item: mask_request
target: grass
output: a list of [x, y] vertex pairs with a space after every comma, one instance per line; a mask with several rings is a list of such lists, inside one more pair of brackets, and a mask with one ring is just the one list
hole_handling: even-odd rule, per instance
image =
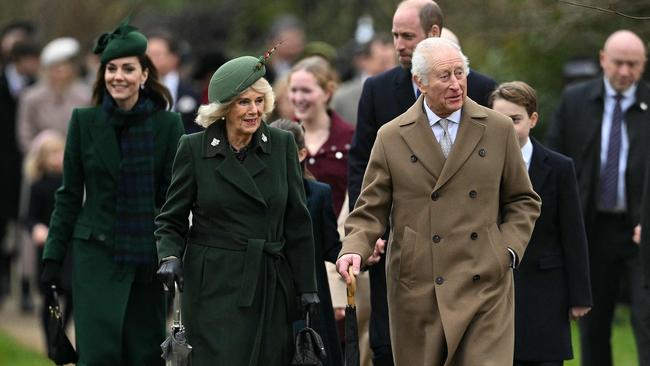
[[2, 332], [0, 332], [0, 365], [23, 366], [51, 366], [54, 364], [41, 354], [19, 344], [13, 339], [13, 338]]
[[[638, 365], [637, 352], [633, 332], [630, 323], [629, 307], [620, 304], [616, 309], [612, 333], [612, 348], [614, 365], [619, 366], [629, 366]], [[565, 363], [564, 366], [580, 366], [580, 346], [578, 328], [574, 321], [572, 325], [572, 338], [574, 354], [574, 359]]]

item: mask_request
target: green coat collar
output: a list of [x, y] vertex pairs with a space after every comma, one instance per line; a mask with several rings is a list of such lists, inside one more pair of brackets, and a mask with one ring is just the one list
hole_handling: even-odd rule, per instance
[[[228, 156], [228, 149], [227, 136], [225, 126], [225, 121], [219, 120], [210, 125], [204, 132], [202, 143], [203, 149], [203, 157], [207, 158], [214, 157], [217, 155]], [[269, 128], [264, 121], [260, 126], [253, 136], [252, 143], [250, 151], [260, 150], [266, 154], [270, 154], [272, 143]]]

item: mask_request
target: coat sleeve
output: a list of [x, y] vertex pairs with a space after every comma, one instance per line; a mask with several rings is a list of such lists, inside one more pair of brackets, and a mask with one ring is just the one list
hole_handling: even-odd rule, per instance
[[167, 197], [160, 214], [156, 218], [156, 228], [155, 234], [159, 260], [169, 256], [181, 258], [185, 250], [186, 238], [189, 228], [189, 217], [192, 206], [196, 199], [196, 183], [193, 156], [189, 136], [181, 136], [172, 169], [171, 180], [167, 193]]
[[378, 128], [376, 122], [375, 109], [373, 106], [373, 79], [369, 77], [364, 84], [358, 107], [357, 116], [357, 123], [355, 132], [353, 136], [348, 159], [348, 185], [349, 211], [352, 212], [360, 193], [363, 179], [373, 145], [375, 141]]
[[346, 220], [345, 225], [346, 236], [339, 256], [352, 253], [361, 255], [363, 261], [371, 255], [376, 241], [385, 231], [389, 222], [389, 216], [392, 204], [392, 179], [385, 153], [385, 145], [380, 133], [374, 144], [363, 181], [363, 187], [356, 206]]
[[302, 177], [302, 171], [298, 162], [297, 147], [291, 135], [285, 133], [285, 147], [288, 191], [284, 221], [285, 253], [292, 271], [293, 279], [297, 293], [317, 292], [315, 268], [315, 251], [311, 220], [306, 204], [306, 199]]
[[643, 193], [642, 200], [643, 203], [641, 211], [641, 225], [642, 227], [641, 234], [640, 253], [644, 275], [644, 285], [646, 288], [650, 288], [650, 149], [646, 162], [646, 167]]
[[332, 201], [332, 194], [330, 188], [324, 188], [322, 192], [322, 216], [323, 224], [322, 222], [323, 252], [323, 259], [334, 264], [341, 249], [341, 243], [337, 227], [337, 219], [334, 213]]
[[23, 155], [28, 153], [32, 142], [36, 135], [35, 127], [33, 123], [35, 110], [33, 103], [29, 97], [24, 99], [24, 97], [18, 101], [17, 124], [17, 132], [16, 130], [18, 145]]
[[48, 236], [45, 244], [43, 258], [63, 262], [83, 201], [85, 175], [82, 160], [79, 111], [75, 109], [70, 120], [64, 153], [62, 186], [55, 192], [55, 206], [50, 221]]
[[566, 264], [565, 268], [568, 281], [569, 301], [570, 306], [592, 306], [591, 286], [590, 282], [587, 239], [579, 197], [575, 172], [572, 161], [568, 160], [562, 161], [562, 166], [559, 172], [559, 181], [562, 186], [558, 191], [558, 197], [557, 208], [561, 245]]
[[505, 158], [501, 181], [500, 198], [500, 206], [501, 220], [500, 229], [504, 244], [515, 252], [519, 261], [523, 259], [525, 249], [531, 237], [535, 222], [540, 213], [541, 199], [534, 191], [531, 184], [515, 133], [514, 126], [510, 124], [507, 131]]
[[167, 146], [165, 160], [159, 190], [160, 188], [160, 197], [162, 197], [162, 201], [164, 204], [171, 180], [174, 158], [176, 154], [180, 139], [184, 132], [184, 128], [183, 123], [179, 115], [175, 113], [171, 125], [168, 140], [166, 146]]

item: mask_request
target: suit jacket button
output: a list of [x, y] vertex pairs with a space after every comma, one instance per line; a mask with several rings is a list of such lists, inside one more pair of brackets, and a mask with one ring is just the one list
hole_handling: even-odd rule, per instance
[[435, 234], [432, 238], [432, 241], [435, 243], [439, 243], [441, 241], [441, 237], [440, 236], [436, 234], [436, 236]]
[[484, 149], [480, 149], [478, 153], [480, 157], [485, 157], [486, 155], [486, 150]]
[[474, 190], [473, 190], [469, 192], [469, 197], [472, 198], [476, 198], [477, 196], [477, 192]]
[[476, 232], [472, 232], [470, 235], [471, 240], [476, 240], [478, 238], [478, 234]]
[[439, 193], [438, 192], [434, 192], [431, 194], [431, 198], [433, 201], [437, 201], [439, 197]]
[[414, 163], [418, 161], [418, 160], [417, 156], [413, 155], [410, 156], [410, 161]]
[[106, 238], [105, 234], [99, 234], [97, 238], [98, 240], [102, 242], [106, 240]]
[[480, 279], [481, 278], [480, 275], [477, 274], [472, 277], [473, 282], [478, 282]]
[[444, 278], [442, 277], [437, 277], [435, 280], [436, 284], [441, 285], [444, 283]]

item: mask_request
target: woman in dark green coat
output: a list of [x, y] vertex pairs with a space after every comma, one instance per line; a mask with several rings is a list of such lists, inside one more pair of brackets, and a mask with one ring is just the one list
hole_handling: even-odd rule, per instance
[[[169, 287], [176, 281], [182, 289], [182, 309], [189, 342], [193, 347], [192, 366], [214, 365], [285, 366], [289, 364], [293, 352], [292, 323], [300, 314], [300, 306], [314, 306], [317, 301], [315, 274], [314, 248], [310, 218], [305, 203], [305, 195], [293, 137], [287, 132], [268, 127], [262, 118], [273, 109], [274, 98], [270, 85], [263, 77], [265, 59], [246, 56], [229, 61], [215, 72], [209, 86], [209, 104], [199, 108], [197, 122], [206, 127], [204, 131], [181, 138], [174, 163], [172, 179], [166, 202], [156, 220], [159, 259], [161, 264], [158, 274]], [[191, 227], [187, 220], [192, 213]]]
[[147, 39], [124, 21], [114, 32], [100, 36], [95, 52], [101, 54], [101, 64], [93, 93], [94, 107], [75, 109], [71, 118], [64, 156], [63, 184], [56, 193], [56, 202], [44, 251], [44, 268], [42, 280], [45, 284], [58, 283], [61, 263], [68, 249], [73, 251], [73, 295], [76, 342], [80, 365], [162, 365], [160, 345], [165, 338], [165, 302], [162, 284], [155, 278], [157, 263], [154, 233], [154, 219], [163, 203], [171, 175], [171, 164], [183, 127], [178, 114], [165, 111], [171, 100], [169, 93], [157, 80], [157, 72], [146, 54]]

